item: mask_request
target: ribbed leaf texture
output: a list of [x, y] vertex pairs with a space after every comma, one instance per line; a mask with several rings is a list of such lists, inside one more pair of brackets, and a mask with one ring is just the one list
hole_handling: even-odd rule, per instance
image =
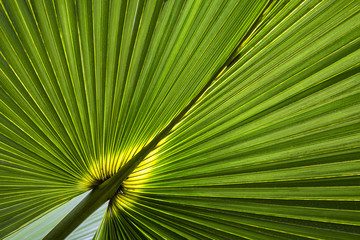
[[[0, 11], [0, 238], [8, 236], [76, 196], [98, 186], [113, 176], [171, 122], [199, 93], [203, 94], [121, 185], [117, 194], [108, 201], [104, 216], [100, 208], [67, 239], [266, 239], [360, 239], [360, 2], [356, 0], [279, 0], [275, 1], [257, 0], [193, 0], [146, 0], [126, 1], [104, 0], [98, 1], [76, 0], [0, 0]], [[101, 222], [95, 236], [94, 228]]]

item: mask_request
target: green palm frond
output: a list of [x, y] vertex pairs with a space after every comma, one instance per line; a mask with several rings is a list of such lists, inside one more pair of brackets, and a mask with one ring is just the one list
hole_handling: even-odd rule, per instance
[[[159, 0], [137, 1], [103, 1], [70, 0], [40, 1], [2, 0], [0, 6], [0, 78], [1, 84], [0, 161], [0, 238], [8, 236], [37, 219], [88, 190], [93, 190], [61, 221], [47, 237], [65, 237], [89, 216], [67, 239], [152, 239], [355, 239], [360, 238], [360, 90], [360, 5], [358, 1], [315, 0], [243, 1], [232, 0], [196, 1]], [[37, 237], [43, 238], [47, 233], [39, 231]]]

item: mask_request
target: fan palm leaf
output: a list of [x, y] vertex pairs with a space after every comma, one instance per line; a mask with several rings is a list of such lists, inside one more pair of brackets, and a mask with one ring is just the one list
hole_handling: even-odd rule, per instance
[[[360, 5], [358, 1], [313, 0], [245, 1], [177, 1], [173, 0], [105, 1], [65, 0], [43, 1], [2, 0], [0, 6], [0, 78], [1, 82], [0, 163], [0, 236], [20, 239], [27, 234], [33, 238], [61, 239], [142, 239], [360, 239], [360, 174]], [[39, 223], [55, 219], [49, 229], [39, 230]], [[83, 200], [70, 200], [87, 191]]]

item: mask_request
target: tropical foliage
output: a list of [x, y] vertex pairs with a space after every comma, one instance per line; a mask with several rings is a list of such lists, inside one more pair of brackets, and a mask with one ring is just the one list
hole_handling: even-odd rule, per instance
[[[64, 238], [85, 219], [91, 215], [68, 239], [108, 239], [360, 239], [360, 2], [356, 0], [242, 0], [166, 0], [102, 1], [72, 0], [0, 0], [0, 182], [0, 238], [4, 238], [86, 191], [92, 190], [46, 237], [56, 239]], [[102, 221], [96, 233], [91, 232], [97, 219]], [[102, 206], [103, 211], [90, 215]]]

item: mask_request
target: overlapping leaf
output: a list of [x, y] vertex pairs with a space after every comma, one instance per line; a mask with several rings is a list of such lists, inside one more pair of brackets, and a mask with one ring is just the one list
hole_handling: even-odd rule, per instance
[[[355, 239], [359, 237], [360, 214], [358, 205], [360, 159], [359, 144], [360, 140], [359, 127], [360, 55], [359, 4], [355, 2], [349, 3], [325, 1], [320, 4], [314, 1], [298, 2], [294, 1], [285, 6], [276, 6], [268, 15], [275, 16], [270, 20], [264, 15], [265, 24], [250, 36], [239, 53], [239, 58], [234, 65], [220, 76], [188, 114], [156, 150], [145, 165], [139, 167], [126, 183], [124, 193], [115, 209], [118, 209], [119, 219], [129, 219], [125, 225], [124, 220], [119, 220], [115, 223], [120, 232], [138, 229], [137, 235], [157, 239], [162, 237], [170, 239], [301, 239], [305, 238], [328, 239]], [[108, 226], [116, 225], [109, 219]], [[120, 236], [126, 240], [133, 237]]]

